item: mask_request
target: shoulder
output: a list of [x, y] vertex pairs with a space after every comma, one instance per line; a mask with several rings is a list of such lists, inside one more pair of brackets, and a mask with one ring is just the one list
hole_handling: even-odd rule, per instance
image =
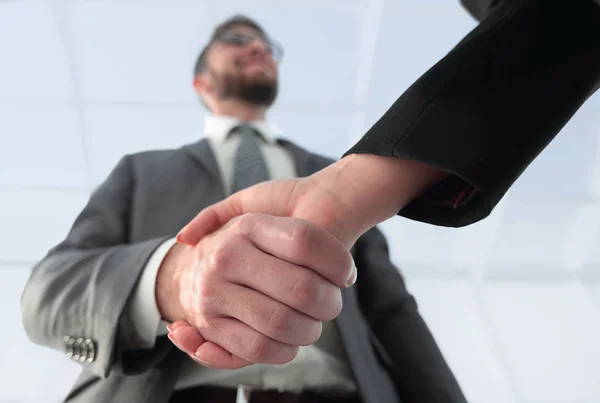
[[140, 151], [128, 154], [123, 158], [127, 159], [134, 167], [169, 163], [173, 163], [175, 161], [181, 161], [186, 154], [190, 153], [197, 148], [202, 148], [205, 142], [201, 141], [193, 144], [188, 144], [175, 148], [169, 148], [148, 150]]
[[183, 152], [181, 147], [177, 149], [166, 149], [148, 150], [131, 153], [124, 156], [134, 163], [147, 162], [158, 161], [170, 158]]

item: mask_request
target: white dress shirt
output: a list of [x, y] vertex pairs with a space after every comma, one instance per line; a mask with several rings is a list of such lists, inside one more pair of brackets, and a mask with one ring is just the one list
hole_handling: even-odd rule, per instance
[[[352, 392], [356, 391], [354, 380], [341, 344], [337, 327], [332, 322], [323, 324], [322, 337], [313, 346], [301, 347], [296, 358], [285, 365], [271, 365], [259, 364], [233, 370], [224, 370], [205, 367], [190, 359], [186, 361], [175, 389], [180, 389], [200, 385], [209, 385], [235, 388], [241, 384], [263, 389], [276, 389], [289, 391], [312, 390], [333, 390], [339, 392]], [[163, 260], [176, 240], [172, 239], [162, 244], [150, 258], [140, 278], [126, 309], [125, 314], [132, 325], [138, 345], [129, 347], [148, 349], [153, 348], [157, 336], [167, 334], [166, 323], [162, 321], [155, 300], [155, 284], [157, 272]], [[204, 132], [210, 142], [223, 180], [226, 193], [230, 194], [232, 185], [235, 153], [240, 141], [239, 136], [227, 136], [232, 129], [242, 122], [230, 117], [212, 115], [207, 117]], [[281, 134], [280, 130], [264, 121], [247, 122], [263, 136], [264, 141], [261, 148], [271, 179], [279, 179], [297, 177], [295, 163], [286, 150], [277, 144], [274, 137]]]

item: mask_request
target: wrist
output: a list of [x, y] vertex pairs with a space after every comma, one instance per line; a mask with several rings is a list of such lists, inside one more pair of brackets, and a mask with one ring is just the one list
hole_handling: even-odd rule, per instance
[[315, 180], [322, 189], [326, 189], [336, 200], [337, 208], [340, 214], [339, 220], [347, 225], [350, 223], [356, 238], [373, 226], [386, 219], [389, 214], [383, 213], [391, 209], [384, 200], [380, 198], [380, 193], [385, 193], [385, 189], [377, 178], [380, 174], [373, 175], [373, 164], [371, 155], [362, 155], [352, 154], [327, 167], [315, 175]]
[[155, 287], [155, 294], [156, 304], [162, 320], [169, 322], [184, 319], [184, 313], [179, 300], [180, 289], [179, 285], [180, 271], [181, 264], [180, 263], [184, 246], [176, 243], [171, 248], [163, 260], [157, 272]]
[[346, 213], [346, 219], [354, 222], [354, 226], [362, 233], [373, 226], [394, 216], [414, 199], [447, 175], [444, 171], [424, 164], [394, 157], [380, 156], [369, 154], [350, 154], [339, 161], [324, 169], [315, 175], [315, 179], [328, 189], [336, 197]]

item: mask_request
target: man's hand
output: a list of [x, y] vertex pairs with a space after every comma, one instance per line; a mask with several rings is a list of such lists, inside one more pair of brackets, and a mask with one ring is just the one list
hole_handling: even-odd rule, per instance
[[308, 177], [264, 182], [243, 190], [232, 195], [226, 199], [203, 210], [187, 225], [179, 232], [178, 241], [183, 244], [194, 245], [206, 235], [220, 228], [236, 216], [248, 213], [262, 213], [276, 216], [301, 218], [322, 227], [339, 239], [348, 249], [368, 229], [394, 216], [411, 201], [431, 186], [445, 177], [446, 173], [432, 167], [412, 161], [391, 157], [384, 157], [369, 155], [350, 155]]
[[232, 220], [215, 232], [205, 236], [196, 244], [191, 246], [177, 245], [169, 252], [158, 272], [156, 290], [157, 305], [164, 319], [172, 322], [183, 320], [172, 325], [170, 337], [176, 345], [203, 364], [223, 368], [236, 368], [253, 363], [283, 364], [295, 358], [299, 347], [312, 344], [321, 336], [321, 321], [333, 320], [340, 313], [342, 306], [340, 287], [345, 287], [357, 277], [351, 256], [344, 244], [325, 230], [304, 220], [247, 213]]
[[267, 181], [235, 193], [228, 198], [204, 209], [189, 223], [179, 232], [177, 239], [180, 244], [194, 245], [205, 236], [227, 224], [230, 220], [238, 216], [249, 213], [261, 213], [284, 217], [292, 217], [306, 220], [325, 229], [341, 241], [349, 249], [358, 238], [367, 228], [363, 228], [361, 213], [356, 206], [344, 200], [344, 194], [335, 191], [328, 183], [320, 182], [313, 176], [306, 178], [299, 178]]
[[[434, 168], [414, 162], [391, 157], [380, 157], [369, 155], [351, 155], [306, 178], [281, 180], [265, 182], [243, 190], [201, 211], [178, 235], [178, 243], [189, 245], [194, 245], [238, 216], [249, 213], [261, 213], [284, 217], [293, 217], [306, 220], [326, 230], [340, 240], [348, 250], [360, 236], [371, 227], [395, 215], [414, 198], [447, 174]], [[208, 344], [194, 327], [184, 321], [176, 321], [172, 326], [169, 336], [178, 347], [190, 354]], [[354, 271], [352, 283], [357, 279]]]

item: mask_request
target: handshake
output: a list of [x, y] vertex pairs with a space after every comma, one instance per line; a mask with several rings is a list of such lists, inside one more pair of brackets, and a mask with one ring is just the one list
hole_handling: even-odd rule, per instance
[[372, 226], [393, 216], [424, 189], [439, 179], [439, 172], [420, 164], [389, 157], [351, 155], [309, 177], [265, 182], [243, 190], [201, 211], [177, 236], [177, 243], [166, 256], [157, 275], [156, 286], [156, 302], [163, 319], [172, 323], [168, 327], [170, 340], [197, 362], [214, 368], [233, 369], [256, 363], [283, 364], [295, 359], [300, 346], [311, 345], [320, 338], [322, 322], [335, 319], [342, 310], [341, 288], [352, 286], [357, 278], [357, 271], [349, 250], [357, 239]]

